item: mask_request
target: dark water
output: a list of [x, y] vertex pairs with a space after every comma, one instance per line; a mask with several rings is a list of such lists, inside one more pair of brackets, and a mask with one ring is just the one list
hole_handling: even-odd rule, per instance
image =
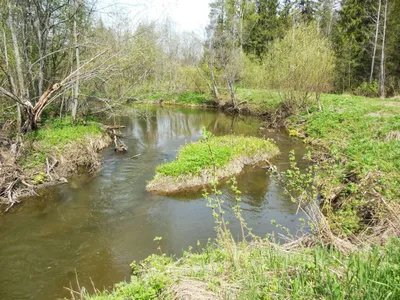
[[[204, 245], [209, 238], [215, 237], [213, 220], [210, 211], [200, 193], [181, 195], [177, 197], [167, 197], [150, 194], [145, 191], [146, 182], [151, 180], [158, 164], [174, 159], [180, 146], [200, 138], [203, 125], [217, 135], [233, 132], [246, 135], [265, 136], [275, 140], [282, 154], [272, 161], [281, 171], [288, 167], [288, 152], [293, 148], [300, 164], [306, 164], [300, 159], [306, 151], [301, 142], [292, 139], [282, 132], [259, 132], [260, 121], [254, 118], [228, 116], [220, 112], [199, 110], [154, 108], [146, 110], [128, 110], [125, 116], [116, 121], [127, 126], [123, 133], [127, 137], [123, 140], [129, 146], [129, 153], [117, 156], [111, 148], [104, 151], [104, 167], [96, 177], [76, 176], [67, 185], [59, 186], [40, 191], [40, 196], [27, 200], [13, 212], [0, 216], [0, 299], [53, 299], [69, 296], [66, 286], [76, 287], [76, 273], [81, 285], [91, 290], [91, 279], [99, 289], [107, 288], [118, 282], [129, 278], [129, 264], [134, 260], [140, 260], [157, 251], [157, 244], [152, 240], [157, 236], [163, 237], [161, 244], [163, 252], [179, 255], [189, 246], [196, 246], [198, 240]], [[276, 229], [271, 223], [272, 219], [295, 232], [301, 215], [296, 215], [296, 206], [289, 201], [282, 191], [261, 168], [247, 168], [246, 172], [238, 176], [238, 185], [243, 194], [243, 208], [245, 218], [255, 233], [264, 236]], [[231, 212], [234, 197], [227, 188], [223, 187], [225, 200], [226, 218], [231, 220], [233, 234], [238, 236], [238, 227]], [[138, 153], [143, 154], [137, 159], [129, 158]]]

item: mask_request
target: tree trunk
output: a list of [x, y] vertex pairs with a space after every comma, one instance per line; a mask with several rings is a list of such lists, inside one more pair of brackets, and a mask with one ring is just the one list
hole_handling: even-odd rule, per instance
[[219, 94], [217, 85], [215, 77], [214, 71], [212, 66], [209, 66], [211, 78], [212, 79], [213, 95], [216, 99], [219, 99]]
[[233, 82], [227, 78], [227, 83], [230, 96], [231, 102], [232, 105], [235, 110], [237, 107], [235, 99], [235, 95], [234, 90]]
[[75, 47], [76, 71], [77, 69], [76, 75], [76, 79], [74, 87], [73, 98], [72, 114], [72, 118], [74, 123], [76, 122], [78, 103], [79, 94], [79, 90], [80, 70], [79, 72], [80, 66], [79, 48], [78, 44], [77, 23], [77, 16], [79, 5], [77, 0], [75, 0], [76, 11], [75, 12], [73, 26], [73, 32]]
[[373, 56], [372, 59], [370, 76], [369, 83], [372, 83], [373, 79], [374, 67], [376, 54], [378, 39], [379, 29], [380, 23], [381, 5], [382, 0], [379, 0], [378, 9], [378, 13], [376, 23], [376, 28], [374, 42]]
[[39, 12], [37, 12], [36, 17], [34, 24], [36, 31], [37, 40], [39, 56], [40, 62], [39, 60], [38, 79], [38, 84], [37, 88], [38, 92], [38, 95], [42, 95], [43, 91], [44, 73], [44, 64], [45, 62], [43, 58], [44, 56], [43, 42], [42, 35], [42, 31], [40, 25], [39, 16], [40, 18]]
[[322, 106], [320, 99], [320, 93], [317, 93], [316, 91], [316, 98], [318, 106], [319, 111], [322, 112], [323, 109]]
[[7, 0], [8, 10], [8, 23], [12, 39], [13, 44], [15, 61], [16, 67], [16, 71], [18, 80], [19, 96], [23, 98], [25, 98], [25, 86], [23, 74], [22, 70], [21, 59], [19, 51], [18, 42], [15, 30], [14, 22], [12, 12], [12, 8], [10, 0]]
[[[18, 95], [19, 98], [24, 99], [25, 97], [25, 86], [23, 74], [22, 70], [21, 59], [19, 51], [18, 42], [16, 33], [14, 23], [12, 12], [12, 6], [10, 0], [7, 0], [8, 12], [8, 23], [12, 39], [16, 69], [19, 92], [18, 94], [15, 86], [12, 86], [13, 93]], [[23, 107], [19, 104], [17, 104], [17, 121], [18, 131], [20, 131], [22, 124], [22, 115], [23, 115], [22, 111]], [[13, 85], [12, 79], [9, 83]]]
[[384, 22], [383, 32], [382, 43], [381, 62], [380, 73], [380, 79], [379, 90], [380, 96], [381, 98], [385, 98], [385, 54], [386, 34], [387, 18], [388, 0], [386, 0], [385, 3]]

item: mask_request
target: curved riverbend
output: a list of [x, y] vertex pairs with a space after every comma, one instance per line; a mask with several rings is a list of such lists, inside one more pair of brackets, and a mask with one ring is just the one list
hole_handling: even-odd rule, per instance
[[[157, 165], [174, 160], [180, 147], [186, 143], [199, 140], [203, 125], [217, 136], [231, 133], [267, 137], [275, 140], [282, 154], [270, 161], [281, 171], [288, 167], [288, 152], [294, 148], [300, 166], [307, 164], [301, 158], [306, 151], [301, 141], [290, 138], [286, 133], [259, 131], [261, 121], [252, 117], [230, 116], [211, 110], [150, 108], [129, 110], [126, 117], [122, 117], [117, 121], [126, 126], [123, 133], [130, 152], [116, 155], [111, 147], [103, 152], [104, 160], [102, 169], [93, 179], [85, 175], [73, 176], [69, 184], [41, 190], [39, 196], [30, 199], [11, 213], [0, 216], [0, 299], [54, 299], [68, 296], [67, 285], [75, 286], [75, 271], [78, 276], [80, 284], [90, 290], [92, 279], [98, 289], [107, 288], [120, 281], [129, 278], [129, 264], [134, 260], [140, 260], [157, 251], [157, 244], [152, 240], [157, 236], [163, 237], [161, 244], [163, 252], [179, 255], [189, 246], [196, 246], [198, 240], [203, 244], [215, 236], [213, 219], [200, 192], [168, 197], [152, 194], [145, 191], [146, 184], [153, 178]], [[271, 223], [272, 219], [295, 232], [299, 224], [300, 215], [296, 215], [296, 205], [290, 202], [283, 192], [262, 168], [247, 167], [238, 177], [238, 187], [242, 192], [244, 216], [255, 233], [262, 236], [272, 232], [275, 228]], [[222, 186], [226, 216], [232, 223], [232, 230], [235, 236], [239, 229], [231, 210], [235, 195], [226, 187]], [[131, 157], [140, 153], [140, 158]]]

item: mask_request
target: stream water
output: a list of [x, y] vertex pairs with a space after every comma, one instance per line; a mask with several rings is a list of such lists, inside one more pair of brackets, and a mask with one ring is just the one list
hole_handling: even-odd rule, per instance
[[[134, 260], [140, 260], [157, 251], [158, 244], [152, 240], [157, 236], [162, 237], [161, 246], [163, 252], [179, 256], [186, 247], [193, 246], [196, 251], [198, 240], [204, 245], [209, 238], [215, 237], [213, 218], [200, 192], [170, 197], [151, 194], [145, 191], [146, 182], [154, 176], [156, 165], [174, 160], [181, 145], [200, 139], [203, 126], [216, 135], [231, 133], [268, 137], [274, 139], [282, 154], [272, 161], [281, 172], [289, 166], [288, 154], [294, 148], [299, 166], [307, 164], [301, 159], [306, 151], [301, 141], [290, 138], [286, 133], [277, 131], [260, 131], [261, 121], [256, 118], [226, 115], [212, 110], [151, 108], [144, 109], [127, 109], [126, 116], [118, 118], [117, 123], [127, 126], [123, 131], [125, 144], [130, 148], [127, 154], [115, 154], [111, 147], [103, 151], [103, 169], [95, 176], [81, 175], [70, 178], [70, 183], [41, 190], [39, 196], [29, 199], [11, 212], [0, 216], [0, 299], [54, 299], [68, 297], [69, 293], [66, 287], [76, 288], [76, 275], [81, 286], [91, 291], [91, 280], [98, 289], [108, 288], [118, 282], [129, 278], [130, 270], [129, 264]], [[284, 195], [282, 190], [261, 167], [248, 168], [238, 178], [238, 187], [242, 192], [244, 216], [254, 233], [263, 236], [277, 229], [271, 223], [272, 219], [295, 233], [300, 224], [298, 220], [302, 215], [296, 215], [296, 206]], [[238, 237], [239, 230], [232, 213], [234, 197], [227, 186], [223, 186], [224, 208], [227, 212], [225, 217], [230, 220], [233, 234]], [[132, 155], [141, 153], [140, 157], [131, 159]]]

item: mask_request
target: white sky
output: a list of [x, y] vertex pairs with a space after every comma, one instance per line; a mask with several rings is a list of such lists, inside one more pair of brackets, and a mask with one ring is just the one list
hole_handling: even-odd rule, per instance
[[175, 23], [180, 31], [201, 31], [208, 24], [209, 4], [210, 0], [98, 0], [98, 7], [103, 7], [102, 12], [117, 8], [125, 13], [129, 13], [129, 16], [137, 21], [138, 19], [161, 20], [169, 18]]

